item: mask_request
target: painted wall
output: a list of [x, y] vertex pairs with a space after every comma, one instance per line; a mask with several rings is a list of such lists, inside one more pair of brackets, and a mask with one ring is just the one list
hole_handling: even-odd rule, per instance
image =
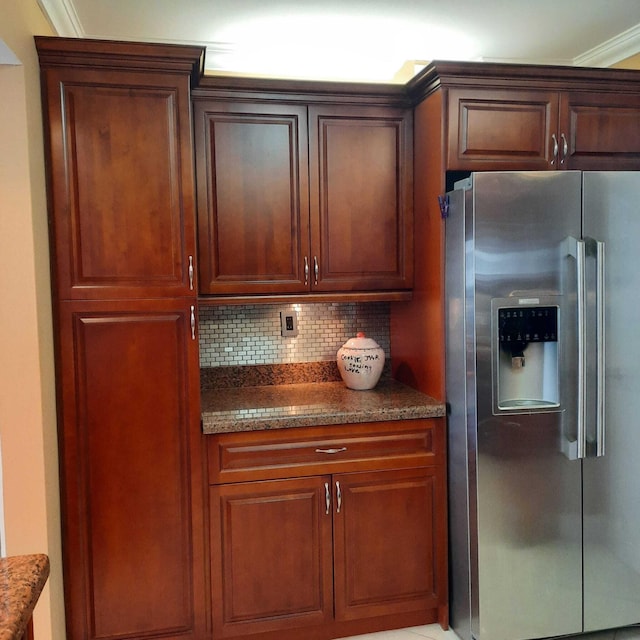
[[6, 546], [7, 555], [48, 553], [51, 563], [51, 576], [34, 613], [35, 634], [38, 640], [61, 639], [65, 638], [61, 564], [54, 376], [44, 164], [38, 61], [32, 35], [54, 35], [35, 0], [0, 0], [0, 37], [23, 64], [14, 66], [0, 65], [0, 95], [2, 99], [2, 115], [0, 119], [0, 439], [2, 447]]
[[640, 69], [640, 53], [625, 59], [611, 66], [617, 68], [636, 69]]

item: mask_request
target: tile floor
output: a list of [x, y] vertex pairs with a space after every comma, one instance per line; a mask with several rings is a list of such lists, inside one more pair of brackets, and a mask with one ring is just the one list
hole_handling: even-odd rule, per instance
[[344, 640], [423, 640], [426, 638], [430, 640], [459, 640], [458, 636], [452, 631], [443, 631], [438, 624], [427, 625], [396, 630], [372, 633], [341, 639]]
[[[348, 638], [344, 638], [341, 640], [424, 640], [425, 638], [431, 640], [459, 640], [458, 636], [451, 630], [443, 631], [439, 625], [435, 624], [390, 631], [386, 631], [355, 636]], [[566, 636], [561, 640], [640, 640], [640, 626], [634, 627], [568, 637]]]

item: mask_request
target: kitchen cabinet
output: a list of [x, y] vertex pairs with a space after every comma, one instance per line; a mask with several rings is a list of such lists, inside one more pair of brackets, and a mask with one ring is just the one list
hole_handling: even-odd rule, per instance
[[637, 123], [640, 116], [640, 93], [631, 94], [566, 91], [507, 89], [486, 90], [475, 88], [451, 88], [448, 93], [448, 119], [450, 123], [447, 139], [447, 167], [451, 170], [507, 170], [516, 168], [528, 170], [577, 169], [637, 169], [640, 165], [640, 129]]
[[214, 610], [214, 637], [249, 636], [253, 633], [282, 630], [326, 623], [332, 619], [332, 539], [331, 516], [325, 512], [325, 486], [330, 478], [313, 477], [263, 481], [215, 486], [211, 488], [212, 572], [212, 590]]
[[297, 105], [273, 105], [196, 101], [194, 107], [194, 118], [198, 199], [200, 291], [208, 294], [245, 293], [298, 292], [308, 289], [310, 264], [307, 117], [306, 107]]
[[205, 529], [206, 487], [203, 474], [195, 279], [195, 212], [190, 109], [190, 81], [201, 70], [201, 48], [36, 37], [41, 70], [48, 180], [55, 337], [63, 562], [67, 637], [71, 640], [99, 638], [203, 638], [208, 630]]
[[327, 104], [214, 100], [208, 95], [194, 100], [198, 201], [201, 293], [217, 295], [392, 291], [411, 289], [413, 266], [411, 182], [412, 178], [412, 141], [410, 110], [392, 106], [368, 106], [348, 104]]
[[169, 299], [148, 301], [63, 301], [59, 313], [60, 456], [63, 522], [64, 580], [69, 638], [141, 637], [198, 637], [198, 605], [204, 586], [200, 568], [205, 561], [200, 540], [204, 508], [201, 488], [198, 494], [200, 439], [198, 405], [199, 384], [197, 343], [191, 338], [190, 300]]
[[[192, 66], [196, 48], [161, 47], [153, 62], [154, 69], [145, 69], [128, 54], [154, 55], [150, 45], [95, 44], [90, 52], [83, 41], [37, 38], [39, 53], [47, 68], [43, 76], [44, 113], [48, 131], [49, 200], [52, 211], [65, 213], [51, 217], [56, 293], [62, 299], [93, 299], [191, 295], [194, 291], [195, 247], [195, 227], [190, 104], [190, 73], [177, 74], [171, 65]], [[95, 62], [94, 66], [85, 63], [91, 57]], [[123, 62], [112, 60], [119, 54]]]
[[375, 423], [332, 427], [312, 427], [208, 436], [214, 637], [272, 638], [327, 638], [437, 621], [446, 625], [446, 501], [443, 421], [438, 419]]
[[411, 187], [413, 179], [411, 114], [409, 110], [389, 108], [322, 105], [309, 107], [310, 129], [310, 204], [313, 271], [309, 280], [313, 291], [393, 290], [411, 288], [413, 271], [412, 210]]
[[444, 282], [443, 275], [444, 253], [443, 232], [446, 214], [441, 208], [439, 200], [461, 178], [473, 171], [505, 170], [640, 170], [640, 72], [631, 70], [440, 61], [434, 61], [408, 83], [406, 88], [414, 103], [414, 173], [421, 178], [414, 181], [414, 243], [420, 250], [415, 253], [413, 300], [391, 305], [392, 370], [395, 378], [437, 399], [444, 399]]

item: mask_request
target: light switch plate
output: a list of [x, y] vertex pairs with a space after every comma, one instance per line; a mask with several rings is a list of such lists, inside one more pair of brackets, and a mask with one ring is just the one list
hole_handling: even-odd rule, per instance
[[280, 311], [281, 331], [282, 337], [295, 337], [298, 335], [297, 312], [294, 310]]

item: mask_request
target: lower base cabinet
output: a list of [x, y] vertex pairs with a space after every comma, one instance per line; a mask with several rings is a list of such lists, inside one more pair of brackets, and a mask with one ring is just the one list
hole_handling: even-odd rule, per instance
[[322, 624], [331, 620], [333, 615], [332, 598], [331, 516], [325, 514], [324, 486], [321, 478], [296, 478], [290, 479], [227, 485], [211, 488], [212, 520], [212, 537], [214, 624], [214, 637], [245, 636], [254, 633]]
[[[246, 476], [248, 480], [210, 485], [213, 638], [321, 639], [438, 621], [446, 627], [446, 496], [443, 451], [437, 456], [439, 420], [382, 423], [346, 427], [289, 429], [272, 444], [265, 432], [212, 436], [209, 454], [212, 482], [223, 480], [227, 470], [233, 478]], [[395, 434], [404, 440], [405, 453], [382, 453], [386, 441]], [[259, 479], [261, 475], [290, 477]], [[384, 434], [384, 425], [391, 426], [391, 434]], [[317, 440], [313, 429], [322, 429]]]

